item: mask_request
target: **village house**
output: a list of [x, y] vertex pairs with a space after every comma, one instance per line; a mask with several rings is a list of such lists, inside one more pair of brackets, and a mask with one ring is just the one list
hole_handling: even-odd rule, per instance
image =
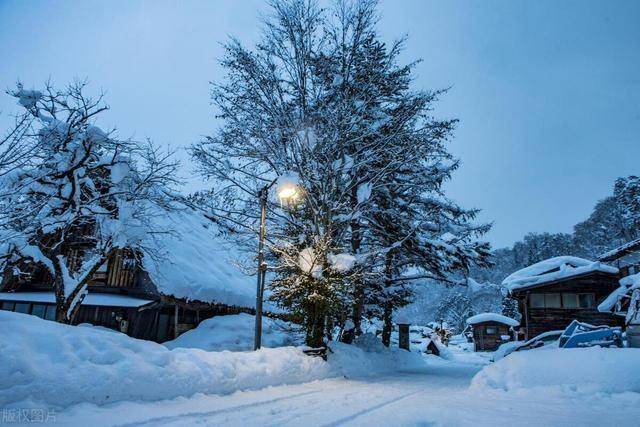
[[515, 338], [515, 333], [514, 328], [520, 325], [518, 321], [496, 313], [482, 313], [473, 316], [467, 319], [467, 324], [471, 326], [473, 335], [474, 351], [496, 351], [500, 345]]
[[[156, 229], [167, 231], [150, 237], [147, 245], [154, 253], [134, 254], [126, 250], [119, 250], [100, 269], [89, 283], [88, 292], [74, 321], [75, 324], [87, 323], [121, 331], [133, 337], [161, 342], [175, 338], [181, 333], [198, 325], [201, 320], [218, 315], [254, 312], [255, 296], [255, 279], [243, 272], [237, 263], [246, 258], [221, 237], [216, 225], [202, 214], [190, 208], [184, 208], [153, 219], [161, 222]], [[5, 271], [0, 288], [0, 309], [30, 314], [46, 319], [55, 320], [55, 297], [46, 270], [33, 265], [22, 265], [18, 274], [11, 267]]]
[[615, 266], [571, 256], [561, 256], [539, 262], [516, 272], [507, 277], [503, 282], [509, 291], [512, 298], [517, 299], [519, 311], [522, 317], [520, 322], [525, 334], [525, 339], [530, 339], [544, 332], [565, 329], [573, 319], [595, 325], [623, 326], [623, 322], [619, 316], [598, 310], [598, 305], [619, 287], [620, 270]]

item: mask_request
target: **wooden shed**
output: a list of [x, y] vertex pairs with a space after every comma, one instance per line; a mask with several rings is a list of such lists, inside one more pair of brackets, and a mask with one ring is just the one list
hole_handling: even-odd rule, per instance
[[515, 320], [497, 313], [482, 313], [471, 317], [466, 321], [472, 328], [473, 333], [474, 351], [495, 351], [502, 344], [512, 340], [514, 333], [513, 328], [519, 325], [519, 322]]

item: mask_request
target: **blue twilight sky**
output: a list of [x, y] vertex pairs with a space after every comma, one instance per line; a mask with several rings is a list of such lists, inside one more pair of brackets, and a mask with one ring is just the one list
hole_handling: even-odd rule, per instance
[[[615, 177], [640, 173], [640, 1], [513, 1], [416, 1], [382, 0], [380, 30], [386, 40], [409, 34], [405, 59], [424, 58], [417, 71], [416, 87], [429, 88], [453, 87], [435, 113], [462, 120], [449, 149], [462, 160], [462, 166], [448, 186], [450, 196], [466, 206], [483, 208], [482, 220], [495, 222], [488, 238], [496, 247], [510, 245], [529, 231], [569, 232], [575, 223], [587, 217], [596, 201], [609, 194]], [[8, 88], [19, 78], [27, 87], [38, 86], [49, 77], [60, 86], [76, 77], [89, 78], [95, 91], [104, 88], [111, 109], [100, 124], [104, 127], [117, 126], [121, 136], [149, 137], [159, 143], [179, 147], [188, 145], [214, 129], [208, 82], [222, 77], [215, 58], [221, 58], [221, 43], [231, 34], [250, 44], [259, 36], [258, 15], [268, 9], [263, 1], [51, 1], [0, 0], [0, 88]], [[6, 127], [8, 114], [16, 110], [15, 101], [4, 95], [0, 96], [0, 126]], [[186, 165], [192, 189], [200, 184]]]

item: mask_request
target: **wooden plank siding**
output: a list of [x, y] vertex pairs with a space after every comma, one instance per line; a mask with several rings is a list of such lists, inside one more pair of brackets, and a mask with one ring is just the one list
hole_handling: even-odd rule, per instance
[[[534, 286], [525, 289], [515, 290], [511, 292], [513, 298], [517, 299], [520, 313], [522, 317], [521, 326], [525, 332], [525, 339], [530, 339], [544, 332], [565, 329], [573, 319], [596, 325], [623, 326], [623, 319], [619, 316], [607, 313], [602, 313], [597, 310], [597, 305], [605, 299], [618, 285], [619, 276], [614, 274], [599, 272], [592, 272], [581, 276]], [[593, 294], [595, 301], [594, 307], [588, 308], [537, 308], [531, 307], [530, 296], [534, 294]]]

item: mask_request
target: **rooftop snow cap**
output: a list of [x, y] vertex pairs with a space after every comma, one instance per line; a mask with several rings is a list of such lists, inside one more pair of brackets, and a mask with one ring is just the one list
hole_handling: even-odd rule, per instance
[[224, 239], [216, 224], [199, 212], [185, 206], [178, 205], [176, 211], [164, 212], [152, 218], [156, 228], [166, 232], [145, 236], [142, 264], [160, 293], [189, 300], [249, 307], [255, 307], [255, 279], [243, 271], [240, 266], [247, 259], [251, 260], [251, 254], [245, 254], [232, 243]]
[[471, 317], [466, 320], [467, 324], [473, 325], [475, 324], [487, 322], [495, 322], [508, 325], [514, 327], [519, 325], [519, 322], [516, 320], [497, 313], [481, 313]]
[[542, 284], [572, 277], [595, 271], [597, 271], [614, 274], [618, 274], [618, 269], [613, 267], [581, 258], [572, 256], [559, 256], [542, 261], [517, 271], [508, 276], [502, 283], [506, 287], [511, 291], [531, 287]]

